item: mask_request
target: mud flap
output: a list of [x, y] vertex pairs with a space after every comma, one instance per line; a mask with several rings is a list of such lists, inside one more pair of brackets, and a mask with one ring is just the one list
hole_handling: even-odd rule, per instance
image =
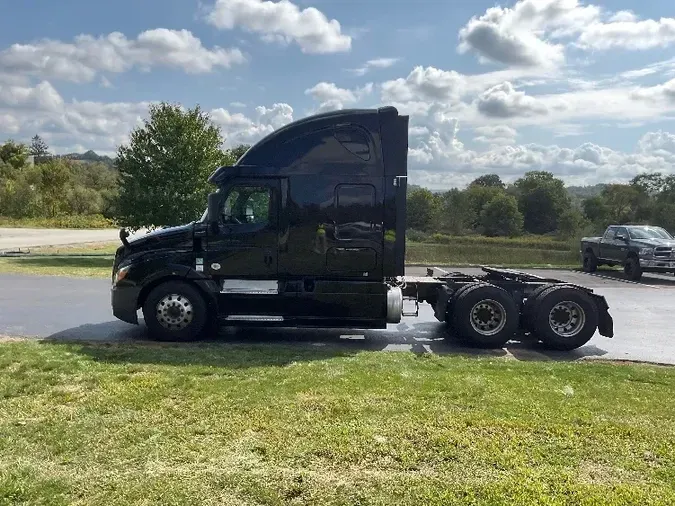
[[449, 287], [445, 286], [441, 286], [438, 290], [438, 294], [436, 303], [434, 307], [434, 315], [437, 320], [441, 322], [445, 322], [447, 317], [448, 308], [453, 292]]
[[613, 337], [613, 319], [608, 310], [609, 307], [604, 296], [594, 294], [590, 294], [596, 304], [598, 311], [598, 330], [600, 335], [611, 338]]

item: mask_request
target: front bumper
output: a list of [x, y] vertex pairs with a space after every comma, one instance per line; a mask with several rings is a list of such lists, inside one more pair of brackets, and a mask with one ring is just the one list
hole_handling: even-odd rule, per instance
[[667, 259], [641, 258], [639, 260], [640, 266], [644, 269], [651, 269], [668, 271], [671, 270], [675, 270], [675, 260]]
[[135, 286], [126, 286], [122, 284], [118, 284], [111, 287], [111, 302], [113, 315], [117, 318], [123, 321], [134, 324], [138, 324], [137, 309], [137, 304], [140, 292], [139, 288]]

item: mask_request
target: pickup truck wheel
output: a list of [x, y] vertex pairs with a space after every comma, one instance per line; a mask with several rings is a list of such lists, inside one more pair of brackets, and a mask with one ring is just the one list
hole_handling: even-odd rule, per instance
[[515, 302], [508, 292], [499, 287], [489, 284], [480, 283], [465, 289], [458, 297], [454, 305], [452, 319], [452, 325], [461, 341], [465, 341], [474, 346], [485, 348], [500, 348], [513, 337], [518, 327], [519, 313]]
[[145, 321], [150, 335], [157, 340], [168, 341], [192, 341], [197, 339], [208, 322], [207, 315], [207, 306], [205, 300], [196, 288], [189, 284], [181, 281], [168, 281], [157, 286], [149, 294], [142, 308]]
[[585, 251], [583, 257], [583, 271], [589, 273], [597, 271], [598, 263], [596, 258], [593, 252]]
[[624, 265], [624, 273], [629, 280], [635, 281], [639, 281], [642, 276], [642, 270], [638, 258], [634, 257], [629, 257]]
[[534, 330], [545, 346], [555, 350], [570, 351], [586, 344], [594, 336], [598, 323], [598, 311], [592, 299], [584, 291], [564, 285], [558, 285], [550, 288], [540, 294], [533, 310]]

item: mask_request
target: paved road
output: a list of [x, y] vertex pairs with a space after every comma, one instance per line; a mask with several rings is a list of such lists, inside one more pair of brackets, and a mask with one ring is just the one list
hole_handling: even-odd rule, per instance
[[[18, 228], [0, 228], [0, 251], [22, 248], [28, 248], [32, 247], [100, 242], [119, 241], [119, 229], [84, 229], [80, 230], [72, 229], [40, 229]], [[145, 232], [139, 230], [136, 234]]]
[[[545, 359], [572, 360], [590, 358], [648, 361], [675, 364], [675, 350], [672, 325], [669, 320], [672, 313], [675, 284], [675, 277], [645, 275], [642, 283], [624, 282], [618, 273], [602, 273], [595, 275], [564, 271], [527, 270], [532, 273], [585, 285], [606, 296], [615, 322], [615, 337], [610, 339], [597, 335], [584, 347], [569, 353], [554, 353], [543, 350], [534, 344], [510, 343], [502, 350], [482, 352], [497, 355], [509, 354], [520, 359]], [[0, 275], [0, 335], [34, 336], [58, 339], [113, 340], [136, 340], [145, 338], [144, 327], [131, 325], [116, 320], [111, 313], [109, 299], [109, 280], [12, 275]], [[249, 330], [225, 329], [219, 339], [227, 341], [290, 342], [299, 345], [322, 346], [332, 344], [357, 349], [404, 351], [408, 350], [447, 353], [462, 351], [452, 340], [443, 340], [443, 326], [434, 319], [430, 306], [421, 305], [419, 318], [410, 317], [382, 331], [322, 331], [289, 329]], [[408, 268], [409, 275], [424, 275], [424, 268]], [[460, 269], [465, 272], [480, 272], [476, 269]]]

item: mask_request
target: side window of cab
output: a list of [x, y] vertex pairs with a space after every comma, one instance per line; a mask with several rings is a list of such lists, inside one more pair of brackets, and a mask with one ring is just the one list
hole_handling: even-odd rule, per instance
[[221, 223], [225, 225], [237, 225], [250, 224], [265, 225], [269, 223], [269, 219], [271, 199], [271, 191], [269, 187], [265, 186], [260, 186], [240, 185], [231, 188], [221, 207], [220, 218]]
[[345, 149], [361, 159], [365, 161], [369, 161], [371, 156], [370, 153], [370, 147], [368, 137], [364, 131], [355, 127], [337, 127], [335, 130], [334, 136]]

